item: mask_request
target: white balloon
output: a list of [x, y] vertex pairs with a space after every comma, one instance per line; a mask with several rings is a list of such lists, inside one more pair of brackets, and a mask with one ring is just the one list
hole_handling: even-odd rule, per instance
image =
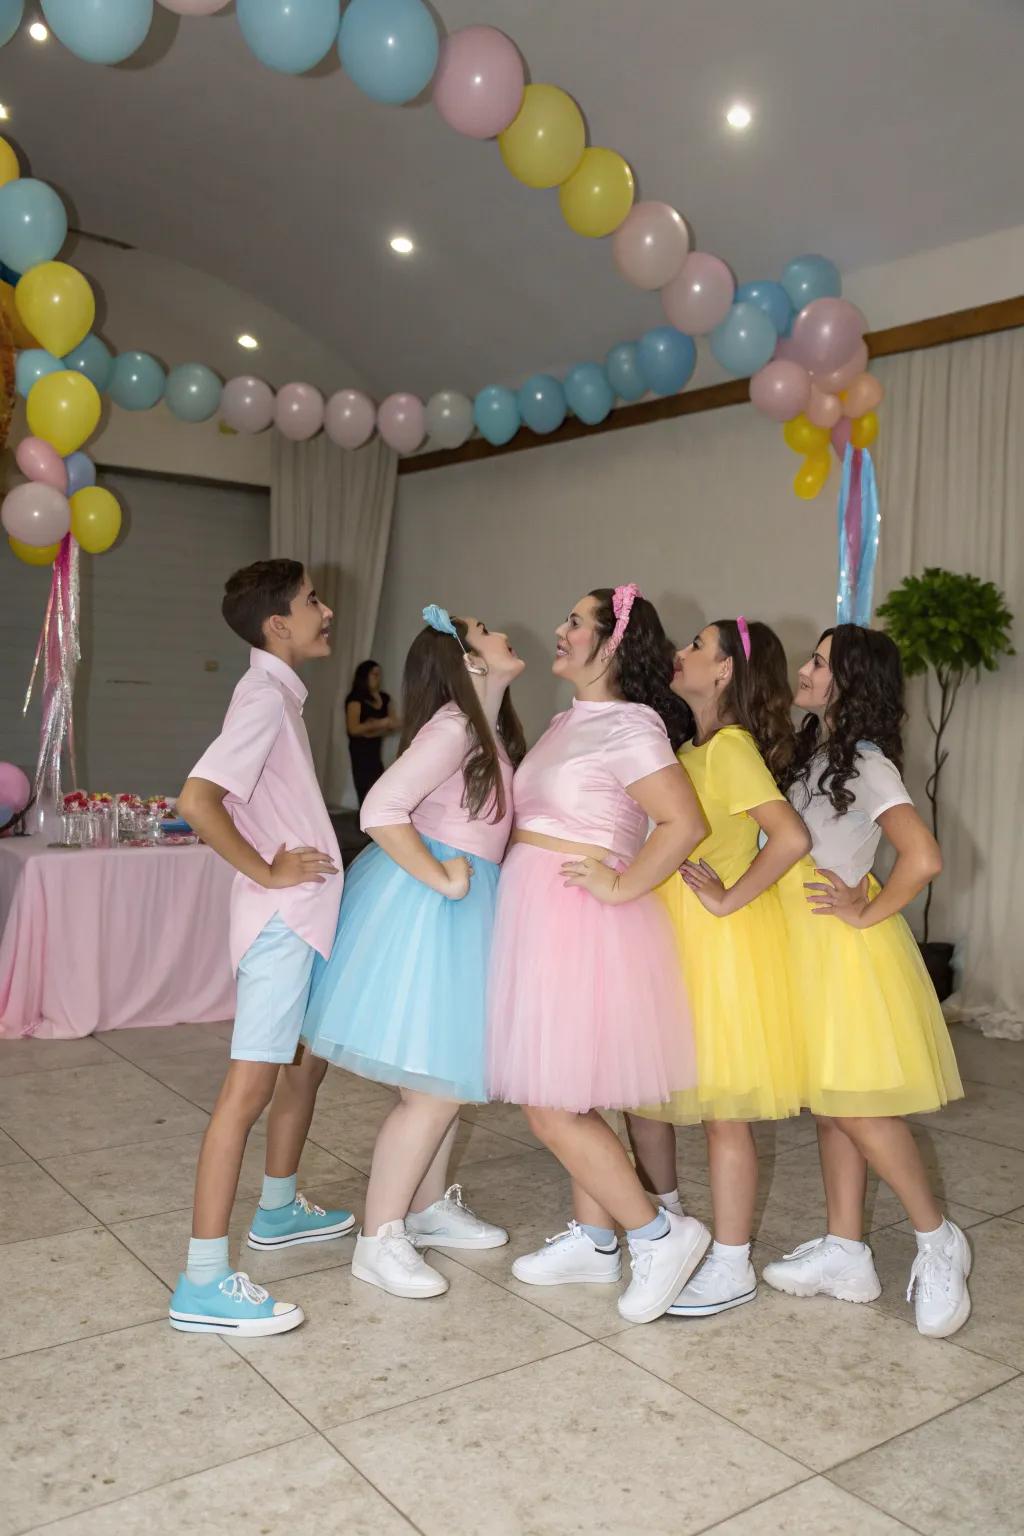
[[457, 448], [468, 440], [474, 429], [472, 402], [465, 396], [455, 391], [443, 390], [434, 394], [427, 403], [425, 415], [426, 429], [433, 447], [448, 449]]

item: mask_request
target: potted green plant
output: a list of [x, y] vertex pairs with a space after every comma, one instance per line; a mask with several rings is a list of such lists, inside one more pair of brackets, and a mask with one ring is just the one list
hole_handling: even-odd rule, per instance
[[[939, 783], [949, 753], [944, 740], [960, 687], [970, 673], [977, 679], [981, 670], [995, 672], [1002, 656], [1015, 654], [1009, 633], [1013, 618], [1002, 593], [993, 582], [931, 566], [919, 576], [907, 576], [876, 610], [899, 649], [907, 677], [925, 675], [927, 720], [932, 733], [932, 769], [926, 784], [933, 834], [939, 840]], [[952, 991], [952, 943], [930, 941], [930, 914], [934, 888], [929, 885], [923, 916], [921, 952], [941, 1000]]]

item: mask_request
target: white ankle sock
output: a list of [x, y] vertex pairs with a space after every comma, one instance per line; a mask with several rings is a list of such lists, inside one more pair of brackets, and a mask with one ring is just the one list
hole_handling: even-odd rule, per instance
[[948, 1221], [944, 1217], [943, 1220], [935, 1230], [930, 1232], [920, 1232], [915, 1229], [915, 1235], [919, 1249], [940, 1245], [947, 1235]]
[[653, 1197], [654, 1201], [675, 1215], [681, 1217], [685, 1214], [678, 1188], [662, 1193], [655, 1193]]
[[732, 1245], [722, 1244], [716, 1240], [713, 1244], [710, 1256], [724, 1261], [734, 1270], [738, 1272], [743, 1271], [749, 1262], [750, 1244]]
[[841, 1247], [843, 1251], [851, 1255], [857, 1255], [863, 1252], [866, 1246], [863, 1241], [857, 1241], [848, 1239], [829, 1233], [827, 1236], [827, 1240], [835, 1243]]

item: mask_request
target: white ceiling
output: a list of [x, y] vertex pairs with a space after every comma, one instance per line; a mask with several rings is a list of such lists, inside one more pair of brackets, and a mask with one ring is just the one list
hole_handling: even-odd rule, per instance
[[[629, 289], [613, 271], [608, 244], [574, 236], [561, 221], [556, 194], [528, 191], [505, 172], [496, 146], [461, 138], [426, 105], [389, 109], [363, 97], [331, 58], [312, 75], [295, 80], [264, 69], [246, 49], [231, 10], [206, 19], [179, 19], [158, 5], [152, 36], [138, 58], [112, 70], [77, 61], [54, 41], [39, 47], [21, 34], [0, 53], [0, 97], [13, 111], [8, 130], [39, 176], [61, 188], [79, 226], [191, 265], [256, 297], [350, 363], [376, 393], [518, 382], [537, 368], [563, 369], [661, 321], [658, 298]], [[619, 149], [635, 167], [641, 196], [670, 200], [689, 219], [700, 245], [726, 257], [741, 279], [776, 274], [791, 255], [824, 250], [849, 271], [1024, 221], [1021, 83], [1024, 17], [1020, 0], [488, 0], [439, 0], [444, 27], [485, 21], [505, 29], [523, 51], [533, 80], [559, 83], [582, 103], [592, 141]], [[737, 96], [752, 103], [757, 119], [746, 136], [725, 129], [723, 110]], [[402, 262], [385, 245], [395, 229], [408, 230], [419, 243], [416, 257]], [[211, 337], [211, 364], [223, 350]]]

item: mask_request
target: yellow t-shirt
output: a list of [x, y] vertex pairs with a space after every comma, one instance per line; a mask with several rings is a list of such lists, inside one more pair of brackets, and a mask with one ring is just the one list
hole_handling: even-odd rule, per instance
[[680, 750], [679, 759], [693, 785], [710, 831], [690, 857], [694, 860], [705, 859], [728, 887], [742, 876], [758, 852], [759, 825], [746, 813], [762, 804], [785, 801], [749, 732], [736, 725], [720, 728], [707, 742], [697, 747], [688, 742]]

